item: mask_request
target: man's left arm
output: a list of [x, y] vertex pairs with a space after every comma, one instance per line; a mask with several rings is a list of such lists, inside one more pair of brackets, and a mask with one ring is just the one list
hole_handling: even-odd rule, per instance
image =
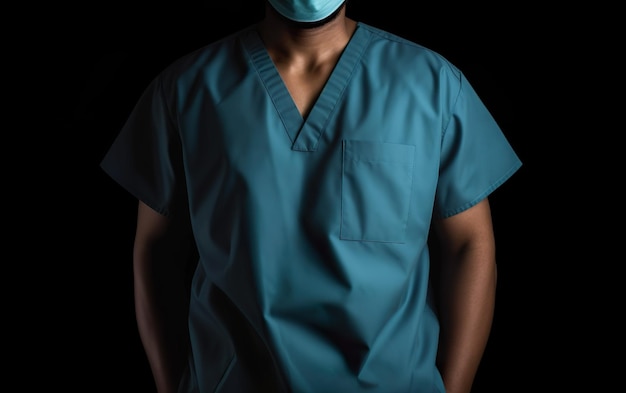
[[497, 274], [495, 252], [495, 244], [489, 200], [486, 198], [478, 204], [456, 215], [433, 221], [434, 236], [438, 240], [439, 258], [433, 264], [437, 302], [441, 328], [437, 363], [442, 376], [447, 393], [469, 393], [490, 335], [494, 312]]

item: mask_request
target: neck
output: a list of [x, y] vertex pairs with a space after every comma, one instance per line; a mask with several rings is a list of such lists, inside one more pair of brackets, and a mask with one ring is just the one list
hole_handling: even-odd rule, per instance
[[336, 17], [319, 26], [311, 27], [301, 27], [288, 21], [274, 10], [270, 5], [266, 3], [265, 17], [259, 24], [259, 33], [267, 49], [275, 61], [295, 62], [302, 61], [309, 63], [316, 63], [334, 57], [344, 49], [356, 27], [356, 21], [345, 17], [345, 6], [341, 9]]

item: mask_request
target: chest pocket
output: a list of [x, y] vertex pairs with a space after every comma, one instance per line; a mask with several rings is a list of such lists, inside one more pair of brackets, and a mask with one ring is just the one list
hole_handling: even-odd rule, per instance
[[354, 140], [343, 140], [341, 204], [341, 221], [340, 238], [346, 240], [404, 243], [405, 239], [411, 195], [415, 146], [410, 145]]

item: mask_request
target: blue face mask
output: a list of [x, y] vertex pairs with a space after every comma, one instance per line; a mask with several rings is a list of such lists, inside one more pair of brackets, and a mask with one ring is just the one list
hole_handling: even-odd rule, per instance
[[274, 9], [288, 19], [299, 22], [316, 22], [329, 16], [341, 6], [345, 0], [268, 0]]

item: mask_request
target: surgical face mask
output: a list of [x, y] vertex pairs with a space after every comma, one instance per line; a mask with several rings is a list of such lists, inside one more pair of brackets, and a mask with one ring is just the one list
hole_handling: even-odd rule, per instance
[[268, 0], [274, 9], [288, 19], [298, 22], [317, 22], [327, 17], [337, 10], [344, 2], [346, 0]]

